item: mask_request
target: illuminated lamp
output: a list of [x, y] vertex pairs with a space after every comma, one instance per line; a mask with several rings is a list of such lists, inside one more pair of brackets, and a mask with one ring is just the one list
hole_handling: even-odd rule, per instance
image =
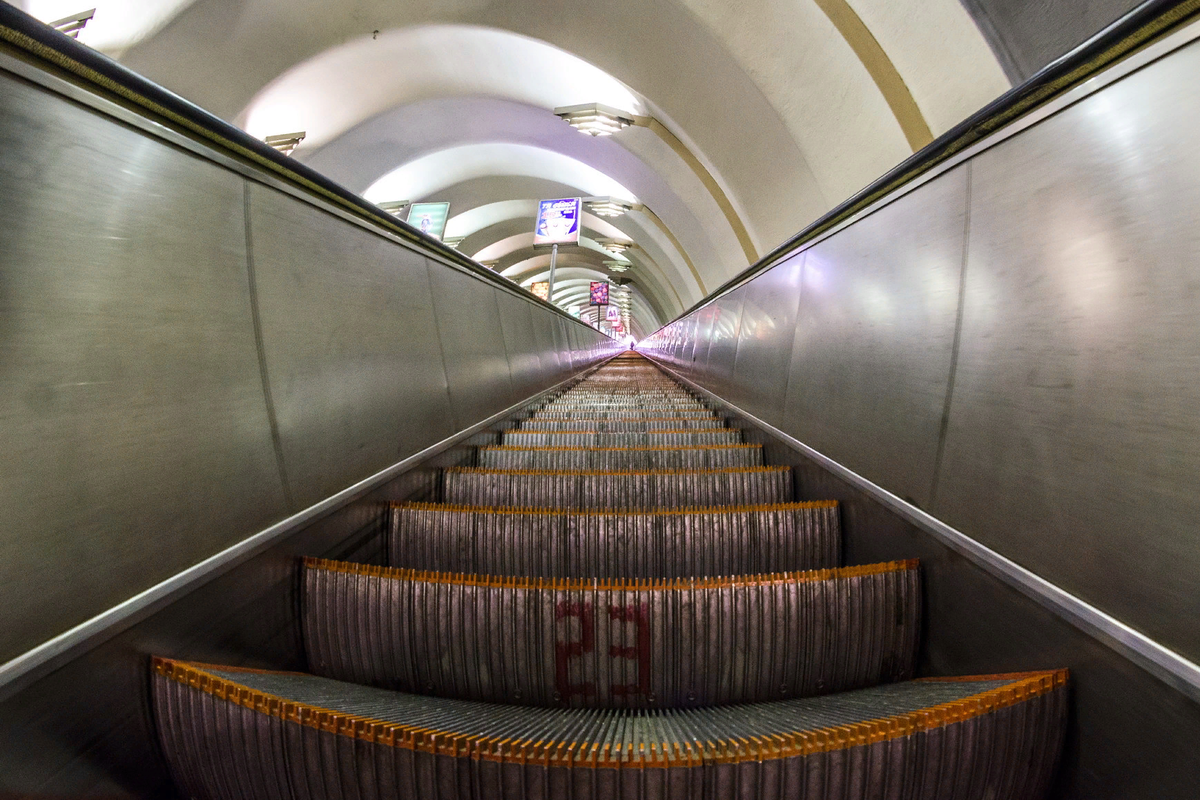
[[597, 216], [612, 218], [621, 216], [628, 211], [642, 210], [641, 204], [624, 201], [611, 197], [592, 197], [583, 199], [584, 206]]
[[574, 128], [592, 136], [608, 136], [635, 124], [635, 115], [617, 110], [599, 103], [594, 103], [556, 108], [553, 112]]
[[266, 144], [286, 156], [290, 156], [299, 144], [306, 136], [306, 132], [301, 131], [292, 133], [280, 134], [266, 136], [264, 140]]
[[380, 209], [394, 216], [401, 217], [403, 213], [412, 202], [406, 200], [404, 201], [392, 201], [382, 202], [377, 204]]
[[458, 245], [459, 245], [464, 241], [466, 237], [449, 237], [442, 240], [444, 244], [453, 249], [457, 249]]
[[82, 12], [48, 23], [48, 26], [72, 38], [78, 38], [80, 32], [85, 28], [87, 24], [94, 16], [96, 9], [94, 8], [89, 10]]
[[631, 266], [630, 262], [611, 260], [607, 260], [602, 263], [609, 270], [618, 273], [627, 271]]
[[633, 243], [629, 241], [605, 238], [601, 238], [596, 240], [600, 246], [614, 255], [618, 255], [632, 247]]

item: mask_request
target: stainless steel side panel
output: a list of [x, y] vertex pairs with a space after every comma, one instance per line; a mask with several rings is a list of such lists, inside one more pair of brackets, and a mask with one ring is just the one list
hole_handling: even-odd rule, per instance
[[712, 335], [706, 368], [706, 380], [711, 381], [716, 391], [724, 395], [730, 390], [738, 344], [743, 302], [747, 289], [743, 287], [718, 300], [714, 305], [715, 314], [713, 322]]
[[781, 421], [790, 368], [804, 259], [802, 252], [764, 273], [746, 287], [733, 376], [729, 381], [726, 395], [732, 403], [777, 426]]
[[541, 368], [537, 345], [534, 335], [532, 316], [533, 305], [505, 292], [497, 292], [500, 321], [509, 364], [513, 392], [516, 397], [524, 397], [534, 394], [548, 384], [541, 374]]
[[551, 385], [555, 381], [548, 376], [556, 376], [563, 373], [562, 362], [562, 357], [557, 347], [552, 327], [553, 319], [552, 315], [541, 313], [537, 308], [531, 308], [531, 312], [534, 338], [539, 356], [542, 373], [547, 376], [546, 385]]
[[940, 518], [1195, 661], [1200, 659], [1200, 547], [1198, 543], [1200, 450], [1200, 159], [1195, 132], [1200, 129], [1199, 47], [1190, 45], [976, 159], [963, 330], [944, 460], [934, 509]]
[[241, 177], [0, 72], [0, 450], [0, 509], [0, 663], [271, 524], [287, 513], [259, 373], [247, 272]]
[[304, 508], [451, 435], [456, 429], [451, 420], [446, 378], [436, 335], [429, 278], [424, 257], [277, 191], [251, 183], [248, 197], [252, 247], [264, 351], [287, 476], [297, 505]]
[[449, 387], [451, 409], [457, 428], [462, 428], [500, 411], [514, 402], [507, 355], [501, 330], [499, 306], [496, 297], [497, 289], [459, 271], [431, 261], [428, 265], [436, 320], [436, 328]]
[[783, 426], [803, 442], [923, 508], [928, 506], [951, 364], [963, 253], [968, 171], [961, 167], [886, 206], [807, 251]]

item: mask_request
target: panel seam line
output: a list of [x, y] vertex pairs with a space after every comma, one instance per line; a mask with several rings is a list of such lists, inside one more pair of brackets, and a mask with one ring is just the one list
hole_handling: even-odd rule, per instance
[[247, 271], [252, 319], [261, 383], [268, 419], [272, 442], [286, 507], [289, 512], [294, 512], [296, 508], [285, 463], [282, 443], [270, 381], [259, 305], [253, 247], [251, 215], [251, 182], [247, 179], [243, 179], [243, 213]]

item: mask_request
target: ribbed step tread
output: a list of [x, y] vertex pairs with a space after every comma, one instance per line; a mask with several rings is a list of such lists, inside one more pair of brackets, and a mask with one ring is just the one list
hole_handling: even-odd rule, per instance
[[615, 420], [639, 419], [649, 416], [668, 416], [676, 418], [703, 419], [720, 419], [714, 411], [707, 409], [674, 409], [615, 408], [615, 409], [572, 410], [562, 409], [540, 409], [531, 413], [529, 421], [552, 420]]
[[602, 510], [508, 509], [430, 504], [405, 504], [392, 509], [389, 546], [390, 565], [401, 568], [528, 577], [622, 579], [653, 578], [664, 579], [833, 568], [841, 565], [841, 546], [837, 503], [831, 501], [743, 507], [726, 507], [628, 512]]
[[294, 673], [261, 672], [154, 659], [152, 691], [155, 720], [163, 750], [187, 796], [217, 800], [279, 800], [407, 797], [427, 800], [702, 800], [706, 798], [840, 800], [853, 797], [1035, 800], [1045, 795], [1062, 740], [1066, 716], [1067, 672], [913, 681], [831, 696], [697, 710], [658, 711], [539, 709], [409, 695]]
[[479, 449], [479, 467], [498, 469], [574, 470], [608, 471], [640, 469], [705, 470], [761, 466], [763, 462], [761, 445], [741, 444], [721, 444], [723, 445], [624, 447], [551, 447], [527, 447], [511, 445], [488, 446]]
[[916, 561], [781, 574], [661, 581], [609, 581], [503, 577], [404, 570], [306, 558], [302, 607], [309, 670], [325, 677], [428, 695], [541, 706], [678, 708], [764, 701], [842, 691], [912, 678], [920, 623], [920, 579]]
[[443, 501], [453, 504], [501, 507], [616, 508], [638, 509], [701, 506], [753, 505], [790, 502], [794, 497], [790, 467], [754, 467], [721, 470], [687, 471], [657, 470], [635, 471], [569, 471], [493, 470], [478, 468], [452, 468], [445, 471], [443, 478]]
[[534, 446], [609, 447], [694, 446], [741, 443], [743, 434], [739, 429], [727, 429], [701, 430], [598, 432], [600, 431], [535, 431], [520, 429], [506, 431], [502, 435], [502, 444], [527, 447]]
[[718, 418], [663, 417], [645, 417], [616, 420], [581, 419], [541, 419], [531, 418], [520, 423], [519, 429], [523, 431], [563, 431], [632, 432], [670, 430], [711, 430], [724, 428], [725, 421]]

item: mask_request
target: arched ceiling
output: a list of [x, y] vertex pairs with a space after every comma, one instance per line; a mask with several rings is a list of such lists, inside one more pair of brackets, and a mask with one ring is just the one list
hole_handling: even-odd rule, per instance
[[[554, 299], [574, 305], [591, 280], [619, 279], [631, 285], [631, 326], [646, 333], [698, 300], [764, 253], [1008, 88], [1015, 55], [1026, 70], [1037, 48], [1036, 35], [1012, 21], [1024, 0], [603, 0], [587, 4], [552, 0], [345, 0], [336, 3], [287, 0], [88, 0], [98, 11], [79, 39], [258, 136], [304, 130], [308, 135], [292, 155], [373, 201], [450, 201], [447, 237], [463, 238], [461, 252], [498, 263], [497, 268], [526, 285], [548, 270], [548, 256], [529, 241], [538, 198], [612, 195], [634, 206], [615, 220], [585, 215], [583, 245], [562, 249]], [[594, 138], [575, 131], [552, 113], [556, 107], [597, 102], [628, 112], [639, 123], [610, 137]], [[76, 0], [22, 0], [16, 4], [47, 21], [82, 9]], [[628, 240], [628, 271], [613, 273], [604, 262], [616, 260], [595, 242], [604, 239]], [[1038, 13], [1059, 23], [1072, 18], [1069, 0], [1045, 0]], [[1097, 0], [1115, 8], [1132, 0]]]

